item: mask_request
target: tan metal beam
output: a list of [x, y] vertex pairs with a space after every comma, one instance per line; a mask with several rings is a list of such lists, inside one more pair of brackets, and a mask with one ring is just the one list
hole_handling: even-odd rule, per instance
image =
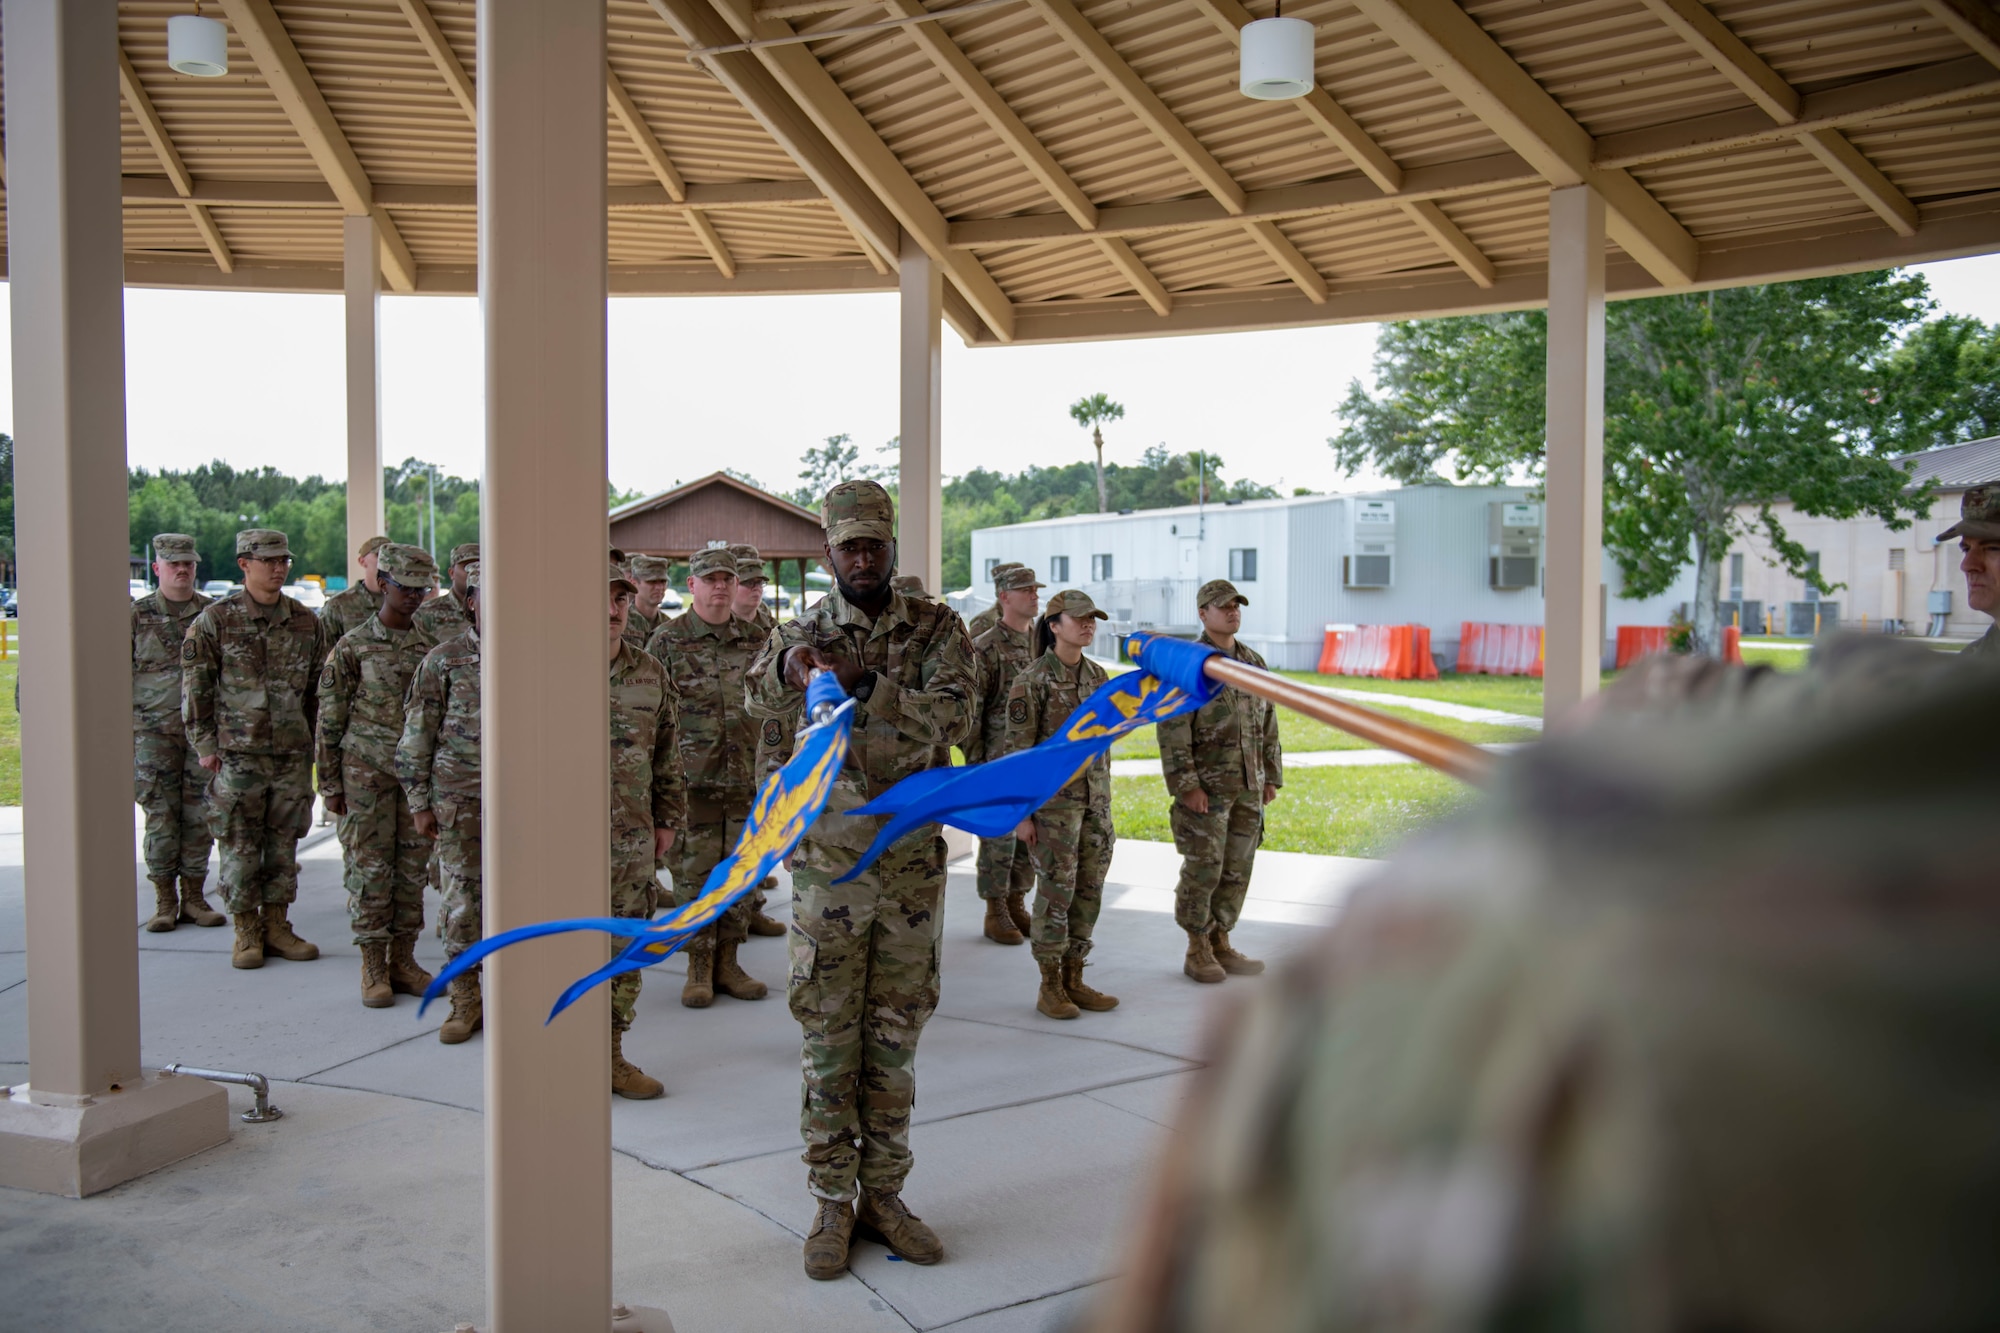
[[1924, 8], [1988, 62], [2000, 68], [2000, 16], [1979, 0], [1922, 0]]
[[1155, 313], [1164, 317], [1172, 310], [1172, 297], [1126, 241], [1117, 238], [1097, 237], [1093, 242], [1103, 256], [1133, 287]]
[[[674, 202], [685, 202], [687, 195], [686, 183], [647, 123], [640, 109], [608, 63], [605, 72], [607, 100], [611, 110], [663, 188]], [[733, 277], [736, 270], [735, 260], [711, 221], [696, 210], [689, 210], [683, 216], [697, 240], [725, 277]]]
[[1310, 301], [1316, 304], [1324, 304], [1330, 292], [1326, 281], [1289, 239], [1285, 237], [1273, 221], [1254, 221], [1245, 224], [1244, 229], [1251, 238]]
[[372, 183], [268, 0], [217, 0], [230, 23], [347, 214], [373, 214], [382, 237], [384, 274], [399, 293], [416, 290], [416, 263], [390, 217], [374, 203]]
[[1496, 278], [1496, 266], [1433, 201], [1403, 201], [1400, 206], [1403, 212], [1422, 230], [1478, 285], [1484, 288], [1493, 286]]
[[1827, 129], [1809, 132], [1799, 137], [1799, 142], [1900, 236], [1914, 235], [1920, 220], [1917, 207], [1898, 187], [1838, 130]]
[[682, 216], [700, 244], [725, 278], [733, 278], [737, 271], [736, 261], [711, 220], [699, 210], [689, 210]]
[[[686, 186], [686, 199], [677, 203], [661, 185], [608, 186], [606, 191], [608, 210], [678, 212], [693, 209], [790, 209], [827, 204], [826, 196], [810, 180], [693, 183]], [[338, 208], [339, 200], [324, 182], [211, 180], [194, 178], [192, 199], [212, 207], [296, 208], [307, 209]], [[384, 183], [373, 188], [376, 204], [399, 211], [468, 211], [476, 208], [475, 187], [466, 185]], [[128, 175], [121, 178], [124, 199], [134, 202], [174, 201], [181, 197], [166, 177]]]
[[231, 252], [206, 206], [192, 201], [193, 181], [127, 56], [121, 48], [119, 55], [121, 92], [178, 196], [184, 200], [187, 213], [209, 250], [219, 270], [225, 274], [233, 271], [234, 261]]
[[477, 116], [475, 88], [458, 57], [438, 26], [425, 0], [396, 0], [424, 48], [468, 118], [476, 124]]

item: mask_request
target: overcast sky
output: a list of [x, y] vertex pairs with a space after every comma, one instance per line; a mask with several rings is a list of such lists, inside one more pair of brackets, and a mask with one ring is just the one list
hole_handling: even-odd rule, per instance
[[[1212, 450], [1226, 462], [1225, 476], [1324, 490], [1346, 485], [1325, 444], [1350, 380], [1368, 375], [1377, 326], [1351, 325], [1286, 331], [1035, 347], [966, 349], [947, 328], [944, 340], [944, 468], [951, 476], [982, 466], [1010, 471], [1088, 458], [1088, 438], [1066, 415], [1067, 403], [1100, 390], [1123, 404], [1128, 415], [1106, 430], [1106, 461], [1133, 462], [1151, 445]], [[795, 485], [799, 455], [827, 435], [846, 432], [868, 453], [897, 434], [895, 296], [614, 299], [610, 304], [609, 469], [619, 487], [652, 492], [729, 464], [780, 490]], [[334, 477], [345, 472], [340, 305], [338, 297], [130, 290], [126, 299], [129, 456], [134, 466], [187, 469], [212, 459]], [[388, 297], [383, 300], [384, 459], [420, 457], [465, 477], [479, 474], [482, 450], [478, 307], [472, 298]], [[1924, 266], [1941, 307], [2000, 325], [2000, 255]], [[12, 429], [12, 387], [0, 377], [0, 428]]]

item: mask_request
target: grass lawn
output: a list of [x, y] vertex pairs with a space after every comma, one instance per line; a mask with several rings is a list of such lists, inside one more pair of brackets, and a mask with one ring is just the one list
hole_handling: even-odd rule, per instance
[[[1267, 809], [1264, 849], [1357, 857], [1383, 857], [1406, 836], [1473, 801], [1475, 789], [1436, 771], [1414, 765], [1387, 767], [1301, 769], [1288, 774], [1280, 799]], [[1113, 779], [1113, 817], [1118, 837], [1171, 843], [1168, 811], [1171, 800], [1159, 778], [1129, 777]]]
[[19, 806], [21, 802], [20, 723], [14, 704], [18, 659], [11, 656], [0, 664], [0, 706], [0, 806]]
[[[1339, 751], [1375, 748], [1371, 744], [1345, 732], [1280, 708], [1278, 714], [1282, 744], [1287, 752]], [[1536, 740], [1541, 734], [1533, 729], [1481, 723], [1468, 723], [1384, 704], [1380, 710], [1476, 744]], [[1146, 727], [1118, 741], [1111, 752], [1114, 759], [1143, 759], [1159, 757], [1157, 727]]]
[[1446, 674], [1433, 681], [1397, 681], [1302, 672], [1280, 672], [1291, 679], [1315, 686], [1404, 695], [1531, 716], [1541, 716], [1543, 682], [1536, 678]]

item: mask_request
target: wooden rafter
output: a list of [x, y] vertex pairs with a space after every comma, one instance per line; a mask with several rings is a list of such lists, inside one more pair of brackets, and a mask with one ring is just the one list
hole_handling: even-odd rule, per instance
[[1923, 0], [1924, 8], [1982, 57], [1996, 67], [2000, 67], [2000, 17], [1979, 0]]
[[[607, 64], [605, 71], [607, 98], [611, 110], [660, 184], [675, 202], [684, 202], [687, 197], [686, 184], [615, 71]], [[683, 216], [699, 243], [725, 277], [733, 277], [737, 267], [735, 260], [711, 221], [698, 210], [688, 210]]]
[[425, 0], [395, 0], [415, 31], [421, 44], [444, 79], [447, 86], [470, 120], [477, 124], [477, 110], [474, 84], [436, 22]]
[[1100, 237], [1094, 239], [1095, 246], [1111, 265], [1132, 284], [1134, 289], [1155, 313], [1163, 317], [1168, 315], [1172, 308], [1172, 297], [1125, 240], [1115, 238]]
[[234, 271], [234, 259], [207, 206], [193, 201], [193, 181], [128, 57], [121, 48], [119, 55], [121, 92], [177, 194], [220, 271], [226, 274]]
[[389, 214], [374, 201], [372, 184], [337, 121], [268, 0], [219, 0], [219, 4], [308, 151], [348, 215], [373, 215], [381, 242], [383, 274], [397, 292], [413, 292], [417, 286], [417, 265]]

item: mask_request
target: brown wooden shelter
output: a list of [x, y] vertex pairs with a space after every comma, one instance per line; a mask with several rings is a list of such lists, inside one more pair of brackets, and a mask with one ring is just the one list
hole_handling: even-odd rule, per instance
[[796, 586], [803, 597], [809, 563], [821, 557], [824, 542], [818, 514], [720, 471], [622, 506], [610, 513], [610, 544], [630, 553], [645, 553], [682, 561], [714, 541], [746, 542], [757, 547], [783, 584], [783, 562], [798, 562]]

